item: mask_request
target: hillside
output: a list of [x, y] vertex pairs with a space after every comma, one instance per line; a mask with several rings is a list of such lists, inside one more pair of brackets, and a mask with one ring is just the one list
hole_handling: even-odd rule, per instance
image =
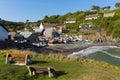
[[[73, 13], [70, 12], [64, 15], [58, 15], [46, 16], [42, 19], [44, 20], [39, 20], [36, 22], [31, 22], [28, 20], [27, 19], [25, 23], [23, 22], [14, 22], [2, 20], [1, 23], [5, 25], [8, 29], [9, 31], [13, 31], [22, 30], [25, 28], [29, 29], [29, 31], [33, 31], [32, 27], [39, 26], [41, 22], [43, 23], [56, 24], [54, 25], [59, 24], [64, 24], [69, 31], [68, 35], [69, 34], [84, 34], [82, 35], [90, 34], [92, 34], [88, 32], [95, 32], [92, 30], [95, 30], [100, 33], [104, 33], [101, 31], [104, 29], [106, 37], [107, 36], [112, 36], [112, 38], [118, 38], [120, 37], [119, 33], [120, 35], [120, 21], [119, 23], [120, 19], [120, 9], [113, 9], [115, 10], [111, 10], [97, 11], [77, 11]], [[71, 19], [73, 20], [74, 18], [75, 22], [76, 23], [64, 23], [68, 20], [72, 20]], [[86, 18], [92, 16], [90, 15], [94, 16], [93, 15], [97, 17], [95, 20], [94, 18], [92, 19], [86, 20]], [[115, 14], [113, 16], [109, 16], [113, 13]], [[105, 14], [110, 15], [106, 17], [105, 18]], [[82, 26], [81, 27], [81, 28], [78, 27]], [[88, 31], [85, 31], [86, 30]], [[86, 33], [87, 32], [89, 33]]]
[[[51, 54], [47, 55], [41, 54], [37, 54], [33, 52], [29, 51], [11, 50], [1, 50], [0, 53], [0, 80], [119, 80], [120, 78], [120, 67], [113, 66], [107, 63], [103, 62], [99, 62], [92, 60], [88, 59], [84, 59], [80, 58], [80, 59], [73, 58], [69, 58], [59, 54], [60, 55]], [[28, 54], [28, 53], [32, 55], [32, 59], [33, 63], [30, 65], [46, 67], [50, 66], [54, 68], [55, 68], [56, 71], [54, 77], [50, 78], [46, 75], [40, 75], [31, 77], [30, 78], [29, 73], [26, 67], [27, 66], [18, 66], [5, 64], [5, 55], [8, 53], [17, 53]]]

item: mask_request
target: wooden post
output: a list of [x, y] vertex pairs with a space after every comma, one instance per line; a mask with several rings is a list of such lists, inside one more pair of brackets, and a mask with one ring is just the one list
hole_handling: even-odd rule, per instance
[[30, 68], [30, 66], [27, 66], [30, 76], [32, 76], [32, 72]]
[[53, 77], [53, 74], [50, 69], [52, 68], [48, 67], [48, 75], [49, 77]]
[[31, 59], [30, 55], [27, 54], [25, 57], [25, 65], [27, 65], [31, 63]]
[[7, 54], [6, 57], [6, 64], [9, 64], [9, 54]]
[[32, 63], [31, 58], [30, 54], [29, 56], [28, 54], [28, 60], [27, 58], [28, 64], [31, 64]]
[[26, 55], [25, 58], [25, 65], [28, 65], [28, 55]]

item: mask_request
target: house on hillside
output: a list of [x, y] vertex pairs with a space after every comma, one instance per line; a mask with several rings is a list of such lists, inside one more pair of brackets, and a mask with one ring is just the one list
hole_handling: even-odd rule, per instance
[[110, 12], [112, 13], [104, 13], [103, 17], [113, 17], [115, 14], [115, 12]]
[[3, 40], [8, 39], [8, 31], [5, 27], [4, 25], [0, 24], [0, 40]]
[[35, 27], [33, 30], [35, 31], [33, 32], [40, 32], [41, 33], [44, 29], [44, 27], [42, 23], [41, 23], [39, 27]]
[[67, 20], [63, 23], [76, 23], [76, 18], [70, 18], [66, 19]]
[[[51, 38], [57, 37], [61, 37], [60, 36], [63, 32], [64, 28], [65, 30], [65, 25], [57, 24], [58, 25], [53, 25], [45, 26], [44, 36]], [[65, 32], [65, 31], [64, 30], [64, 32]]]
[[85, 20], [89, 20], [96, 19], [99, 17], [97, 14], [93, 14], [91, 15], [86, 15]]
[[9, 32], [8, 34], [9, 36], [7, 37], [11, 40], [14, 40], [15, 36], [16, 38], [17, 33], [15, 32]]
[[45, 27], [44, 36], [48, 38], [50, 38], [57, 37], [55, 35], [59, 34], [57, 33], [55, 27], [51, 27], [53, 26], [49, 27]]
[[38, 41], [38, 37], [43, 35], [39, 34], [41, 33], [34, 32], [36, 33], [32, 33], [27, 39], [30, 43], [37, 42]]
[[22, 36], [24, 36], [24, 38], [28, 38], [32, 33], [33, 32], [26, 31], [22, 31], [18, 33]]
[[57, 32], [61, 34], [64, 29], [66, 28], [65, 25], [56, 25], [55, 28]]

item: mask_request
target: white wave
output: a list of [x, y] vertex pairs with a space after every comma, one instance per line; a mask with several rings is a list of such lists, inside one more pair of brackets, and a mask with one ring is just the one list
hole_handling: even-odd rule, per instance
[[72, 54], [68, 55], [68, 57], [75, 56], [79, 56], [83, 57], [84, 56], [89, 56], [87, 55], [92, 54], [96, 52], [106, 50], [110, 48], [120, 48], [116, 46], [93, 46], [79, 51], [77, 52], [73, 52]]
[[113, 55], [108, 52], [104, 51], [100, 51], [112, 57], [120, 59], [120, 56]]

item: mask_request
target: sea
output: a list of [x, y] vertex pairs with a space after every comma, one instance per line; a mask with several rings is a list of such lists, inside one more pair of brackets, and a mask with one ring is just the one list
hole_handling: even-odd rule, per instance
[[77, 52], [74, 52], [68, 56], [82, 57], [93, 59], [99, 61], [103, 61], [116, 66], [120, 66], [120, 47], [116, 46], [91, 46], [93, 47], [89, 47], [85, 49], [81, 50]]

